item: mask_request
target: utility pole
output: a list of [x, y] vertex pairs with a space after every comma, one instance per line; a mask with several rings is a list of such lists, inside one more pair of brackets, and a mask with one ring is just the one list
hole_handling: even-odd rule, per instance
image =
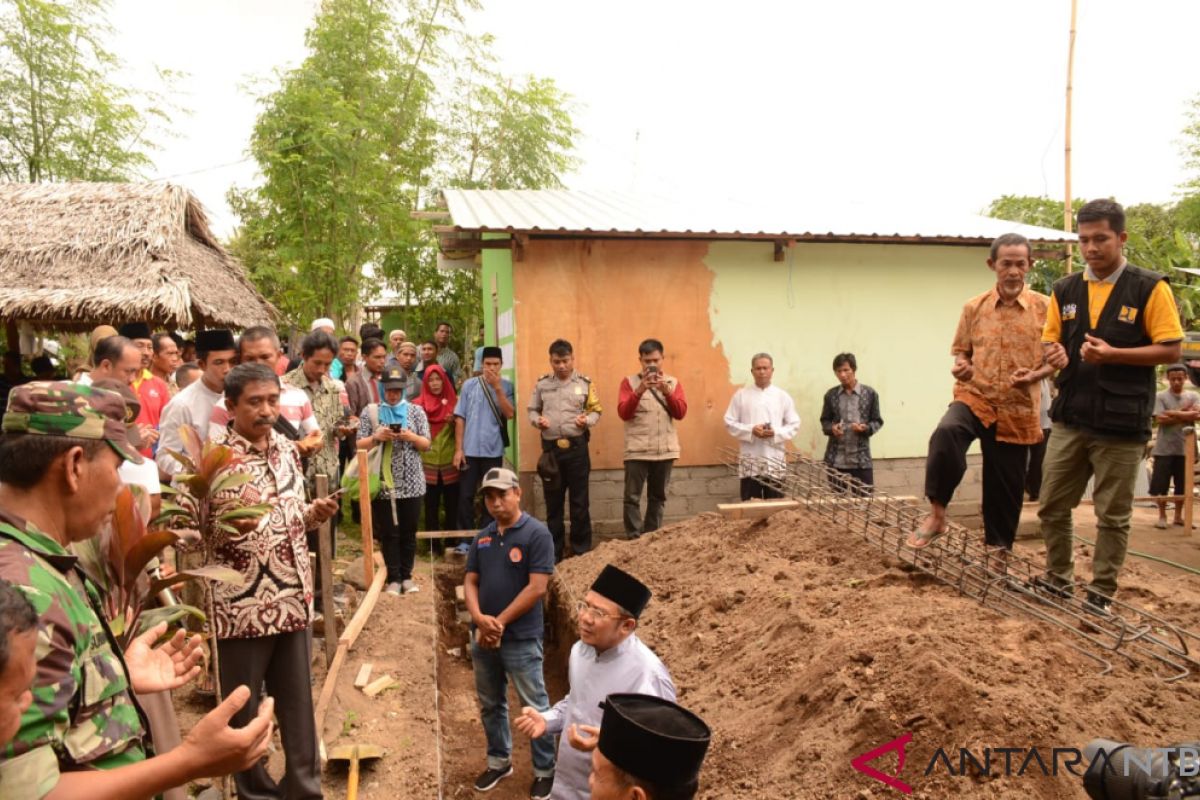
[[[1070, 233], [1073, 229], [1072, 194], [1071, 181], [1073, 68], [1076, 33], [1076, 24], [1078, 0], [1071, 0], [1071, 9], [1065, 103], [1065, 185], [1063, 230]], [[1073, 271], [1073, 245], [1068, 243], [1066, 270], [1068, 274]]]

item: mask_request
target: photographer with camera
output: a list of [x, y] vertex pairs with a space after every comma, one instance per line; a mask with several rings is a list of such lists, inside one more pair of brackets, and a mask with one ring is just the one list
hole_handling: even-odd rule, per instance
[[[617, 413], [625, 423], [625, 470], [624, 525], [627, 538], [636, 538], [661, 526], [668, 484], [673, 463], [680, 456], [680, 447], [674, 421], [683, 419], [688, 409], [683, 389], [678, 380], [662, 371], [663, 344], [655, 339], [645, 339], [638, 348], [642, 371], [624, 379], [620, 385]], [[640, 510], [642, 490], [647, 484], [647, 505], [644, 523]]]
[[401, 368], [393, 367], [383, 376], [384, 402], [366, 406], [362, 414], [358, 434], [358, 449], [382, 446], [382, 484], [378, 496], [372, 500], [372, 518], [380, 541], [387, 572], [386, 592], [395, 595], [419, 591], [412, 577], [416, 548], [416, 534], [426, 483], [420, 454], [431, 447], [429, 424], [423, 406], [409, 403], [404, 397], [407, 380]]

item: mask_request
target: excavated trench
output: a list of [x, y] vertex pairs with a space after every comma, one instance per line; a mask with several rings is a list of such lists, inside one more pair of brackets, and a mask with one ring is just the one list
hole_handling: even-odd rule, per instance
[[[456, 588], [463, 584], [464, 570], [463, 564], [441, 563], [435, 567], [437, 626], [436, 668], [438, 691], [438, 717], [443, 774], [442, 795], [448, 798], [474, 796], [472, 781], [485, 768], [486, 743], [476, 698], [474, 675], [469, 655], [469, 617], [456, 595]], [[556, 579], [552, 581], [545, 609], [544, 673], [551, 704], [565, 696], [568, 687], [567, 670], [570, 649], [576, 640], [573, 609], [574, 603], [567, 590]], [[514, 776], [502, 782], [489, 796], [496, 798], [526, 798], [532, 777], [528, 739], [514, 731], [512, 753]], [[520, 713], [521, 704], [510, 683], [509, 696], [510, 719]]]

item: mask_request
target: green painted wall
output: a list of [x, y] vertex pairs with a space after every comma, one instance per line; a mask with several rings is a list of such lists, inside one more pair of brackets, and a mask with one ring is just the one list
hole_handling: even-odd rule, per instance
[[[489, 345], [498, 345], [505, 350], [503, 376], [513, 382], [517, 400], [515, 418], [509, 422], [510, 448], [505, 452], [511, 464], [519, 464], [516, 423], [524, 418], [521, 389], [516, 380], [516, 326], [513, 296], [513, 266], [511, 249], [483, 249], [481, 253], [481, 306], [485, 329], [485, 342]], [[508, 234], [492, 234], [484, 233], [482, 238], [490, 240], [508, 240]], [[464, 364], [473, 366], [474, 353], [464, 354]]]
[[767, 351], [775, 358], [775, 383], [792, 394], [803, 425], [794, 445], [803, 453], [823, 454], [826, 442], [818, 423], [824, 392], [837, 383], [832, 371], [832, 358], [839, 352], [854, 352], [859, 363], [858, 378], [879, 391], [884, 427], [871, 444], [874, 458], [924, 457], [930, 434], [951, 400], [950, 347], [963, 302], [995, 284], [986, 262], [986, 247], [800, 243], [789, 249], [784, 262], [774, 262], [772, 243], [713, 242], [705, 262], [715, 276], [709, 311], [713, 331], [729, 362], [731, 382], [737, 385], [750, 381], [749, 366], [753, 353]]

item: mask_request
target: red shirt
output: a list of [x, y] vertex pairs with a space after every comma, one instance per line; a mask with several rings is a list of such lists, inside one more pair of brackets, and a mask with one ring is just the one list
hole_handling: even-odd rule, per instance
[[[640, 399], [626, 376], [620, 385], [617, 410], [618, 416], [623, 420], [627, 421], [634, 418]], [[662, 394], [671, 417], [682, 420], [686, 414], [687, 408], [687, 403], [681, 383], [676, 382], [674, 391], [669, 394]]]
[[[140, 382], [136, 382], [134, 388], [139, 398], [141, 408], [138, 416], [135, 421], [140, 424], [148, 424], [158, 430], [163, 409], [171, 398], [170, 387], [161, 379], [151, 374], [148, 378], [144, 375]], [[144, 456], [153, 456], [152, 448], [147, 448], [140, 451]]]

